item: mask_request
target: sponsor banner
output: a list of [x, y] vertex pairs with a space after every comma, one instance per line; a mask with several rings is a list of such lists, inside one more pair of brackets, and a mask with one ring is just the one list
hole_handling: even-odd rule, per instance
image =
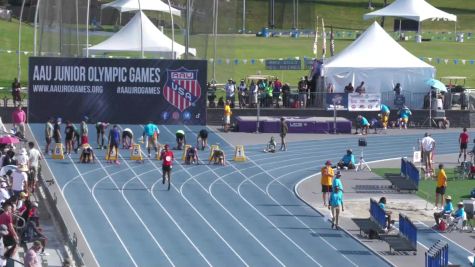
[[326, 106], [327, 110], [334, 110], [335, 107], [338, 110], [347, 110], [348, 108], [348, 94], [346, 93], [327, 93], [326, 96]]
[[301, 60], [278, 60], [266, 59], [265, 61], [265, 65], [267, 70], [300, 70], [302, 69], [301, 64]]
[[381, 94], [374, 93], [364, 94], [352, 93], [354, 94], [348, 94], [348, 110], [351, 111], [380, 111], [381, 98]]
[[81, 121], [84, 116], [88, 116], [92, 121], [102, 121], [114, 123], [143, 124], [150, 120], [160, 124], [206, 124], [206, 93], [207, 64], [204, 60], [168, 60], [144, 59], [70, 58], [30, 57], [29, 62], [29, 122], [44, 122], [51, 117], [59, 117], [76, 122]]

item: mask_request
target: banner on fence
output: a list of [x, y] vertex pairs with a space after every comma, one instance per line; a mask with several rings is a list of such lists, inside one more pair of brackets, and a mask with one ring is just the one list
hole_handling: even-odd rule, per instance
[[202, 60], [172, 60], [138, 59], [70, 58], [29, 57], [29, 122], [44, 122], [51, 117], [58, 117], [75, 122], [81, 121], [85, 115], [93, 121], [103, 121], [115, 123], [143, 124], [150, 120], [160, 124], [206, 124], [206, 96], [207, 62]]
[[334, 110], [335, 107], [338, 110], [347, 110], [348, 108], [348, 94], [346, 93], [327, 93], [326, 96], [326, 106], [327, 110]]
[[267, 70], [300, 70], [302, 69], [301, 64], [301, 60], [280, 60], [266, 59], [265, 61], [265, 65]]
[[381, 98], [381, 94], [376, 93], [362, 94], [355, 93], [351, 94], [348, 94], [348, 110], [351, 111], [378, 111], [380, 110]]

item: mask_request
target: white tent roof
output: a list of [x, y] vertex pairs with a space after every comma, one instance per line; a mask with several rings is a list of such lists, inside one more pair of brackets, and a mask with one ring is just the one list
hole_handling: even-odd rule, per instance
[[386, 7], [366, 14], [362, 17], [366, 20], [371, 18], [384, 16], [401, 17], [420, 22], [429, 19], [437, 20], [439, 19], [453, 21], [457, 20], [456, 16], [443, 11], [436, 8], [423, 0], [397, 0]]
[[374, 22], [359, 38], [334, 57], [329, 59], [324, 65], [326, 67], [342, 67], [375, 68], [389, 68], [418, 67], [433, 67], [411, 54], [401, 46], [389, 35], [385, 31], [377, 22]]
[[[172, 40], [157, 28], [148, 18], [143, 12], [137, 12], [135, 16], [119, 31], [103, 42], [89, 48], [89, 52], [93, 54], [95, 53], [108, 52], [131, 51], [141, 51], [141, 37], [140, 33], [142, 27], [143, 33], [143, 47], [145, 52], [159, 53], [166, 54], [171, 54], [172, 50]], [[185, 53], [185, 47], [182, 45], [175, 42], [174, 45], [174, 51], [177, 56], [179, 56]], [[189, 48], [189, 52], [196, 57], [196, 48]]]
[[[170, 12], [169, 5], [165, 3], [160, 0], [117, 0], [115, 1], [101, 5], [101, 9], [111, 7], [123, 12], [133, 11], [140, 10], [139, 8], [138, 1], [140, 1], [141, 6], [141, 10], [148, 11], [159, 11], [168, 13]], [[171, 11], [173, 15], [180, 16], [181, 14], [180, 10], [174, 9], [176, 8], [171, 7]]]

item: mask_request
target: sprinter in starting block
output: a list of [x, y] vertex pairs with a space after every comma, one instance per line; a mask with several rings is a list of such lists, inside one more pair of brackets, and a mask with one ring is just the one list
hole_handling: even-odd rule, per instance
[[276, 148], [277, 144], [273, 136], [272, 136], [268, 144], [267, 143], [267, 147], [264, 149], [264, 153], [265, 152], [275, 153], [276, 152]]
[[186, 152], [185, 160], [185, 164], [189, 165], [192, 164], [199, 164], [198, 153], [198, 151], [196, 147], [189, 147]]
[[225, 155], [224, 151], [218, 148], [214, 150], [211, 158], [209, 162], [210, 165], [212, 161], [215, 164], [219, 164], [224, 166], [225, 164], [226, 158], [225, 160]]
[[87, 143], [86, 144], [82, 144], [81, 148], [82, 150], [80, 156], [80, 163], [94, 163], [96, 159], [94, 152], [91, 146]]

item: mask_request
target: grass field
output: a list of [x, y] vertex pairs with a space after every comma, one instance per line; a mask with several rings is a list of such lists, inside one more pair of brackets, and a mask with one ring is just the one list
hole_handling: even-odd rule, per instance
[[[453, 167], [446, 170], [448, 178], [448, 184], [446, 194], [451, 196], [453, 200], [453, 203], [457, 203], [462, 200], [470, 198], [470, 191], [475, 188], [475, 179], [465, 180], [455, 179], [455, 175], [453, 171]], [[419, 190], [416, 194], [432, 203], [436, 202], [435, 201], [435, 196], [436, 180], [421, 180], [419, 186]], [[385, 173], [399, 173], [399, 169], [395, 168], [376, 168], [371, 170], [375, 173], [383, 177]]]
[[[266, 71], [264, 65], [259, 59], [279, 58], [312, 57], [313, 38], [302, 37], [297, 39], [284, 37], [264, 38], [223, 35], [218, 37], [217, 47], [217, 58], [223, 59], [221, 64], [216, 64], [216, 77], [218, 82], [223, 82], [231, 77], [237, 80], [243, 78], [247, 75], [259, 73], [266, 74], [272, 74], [295, 86], [298, 78], [307, 74], [308, 70], [294, 71]], [[403, 46], [417, 57], [430, 57], [434, 59], [430, 64], [436, 67], [438, 77], [447, 76], [468, 76], [467, 86], [475, 88], [475, 64], [453, 64], [452, 59], [475, 59], [475, 40], [467, 40], [463, 43], [446, 40], [435, 40], [418, 44], [413, 41], [399, 42]], [[300, 0], [299, 19], [299, 28], [312, 28], [316, 16], [323, 17], [328, 30], [332, 24], [336, 31], [363, 30], [373, 22], [362, 20], [363, 14], [368, 12], [367, 1], [358, 0], [310, 1]], [[9, 87], [13, 78], [17, 76], [17, 67], [18, 55], [14, 52], [18, 45], [18, 22], [0, 21], [0, 65], [0, 87]], [[437, 0], [429, 2], [458, 16], [458, 31], [475, 31], [475, 1], [448, 0]], [[242, 23], [240, 1], [223, 2], [220, 8], [220, 26], [219, 31], [225, 33], [236, 33], [240, 28]], [[267, 1], [261, 0], [247, 0], [246, 25], [248, 30], [256, 31], [267, 24]], [[276, 1], [276, 27], [288, 29], [292, 26], [292, 1]], [[213, 58], [212, 38], [204, 35], [193, 35], [190, 45], [197, 48], [199, 58]], [[429, 21], [421, 23], [426, 36], [431, 32], [454, 31], [454, 24], [450, 22], [433, 22]], [[24, 25], [23, 30], [22, 50], [33, 51], [33, 28], [28, 25]], [[21, 54], [21, 75], [24, 86], [27, 79], [27, 60], [30, 55]], [[339, 39], [335, 40], [336, 54], [350, 44], [355, 38], [347, 39]], [[92, 37], [90, 42], [94, 45], [106, 37]], [[372, 1], [377, 9], [382, 6], [382, 0]], [[385, 29], [390, 30], [392, 26], [392, 20], [387, 21]], [[212, 79], [212, 64], [209, 64], [208, 77]], [[177, 41], [182, 42], [183, 36], [177, 33]], [[435, 58], [442, 59], [440, 64], [435, 64]], [[256, 59], [255, 65], [250, 63], [250, 59]], [[239, 64], [233, 64], [234, 59], [239, 59]], [[450, 63], [444, 64], [443, 59], [449, 59]], [[137, 58], [137, 54], [124, 54]], [[230, 59], [230, 64], [226, 64], [226, 59]], [[5, 50], [14, 50], [6, 54]], [[244, 59], [248, 60], [246, 64], [242, 63]]]

